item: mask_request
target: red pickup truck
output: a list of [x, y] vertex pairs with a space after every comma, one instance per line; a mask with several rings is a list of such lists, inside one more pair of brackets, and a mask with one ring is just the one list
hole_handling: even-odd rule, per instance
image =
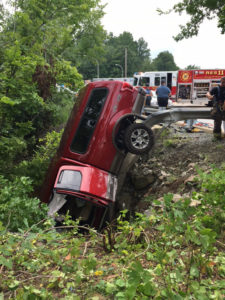
[[49, 204], [49, 215], [54, 215], [55, 212], [64, 213], [68, 210], [74, 219], [80, 217], [81, 223], [93, 226], [100, 227], [107, 218], [110, 209], [116, 201], [117, 183], [121, 170], [124, 172], [124, 162], [128, 153], [138, 154], [142, 154], [149, 151], [153, 144], [153, 132], [143, 124], [141, 114], [145, 96], [144, 90], [135, 88], [126, 82], [114, 81], [91, 82], [82, 89], [81, 89], [78, 96], [64, 131], [57, 153], [53, 159], [48, 170], [41, 192], [41, 200]]

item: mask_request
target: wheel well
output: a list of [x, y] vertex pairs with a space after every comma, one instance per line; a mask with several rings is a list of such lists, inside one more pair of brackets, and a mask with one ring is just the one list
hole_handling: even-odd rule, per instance
[[114, 127], [113, 132], [112, 139], [113, 137], [113, 143], [117, 150], [122, 152], [126, 151], [126, 149], [124, 143], [124, 134], [125, 130], [128, 126], [132, 124], [138, 119], [142, 119], [139, 115], [131, 114], [130, 115], [126, 115], [122, 117], [122, 118], [118, 120]]

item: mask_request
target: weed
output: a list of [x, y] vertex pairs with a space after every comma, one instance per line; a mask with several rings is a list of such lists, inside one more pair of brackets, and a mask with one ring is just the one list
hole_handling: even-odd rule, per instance
[[163, 129], [160, 134], [160, 137], [163, 138], [168, 137], [169, 133], [170, 135], [170, 130], [167, 128], [163, 128]]
[[173, 139], [167, 139], [163, 141], [163, 146], [168, 148], [169, 147], [175, 148], [177, 144], [177, 142]]
[[[115, 225], [110, 225], [101, 234], [88, 228], [86, 236], [79, 234], [79, 224], [67, 218], [65, 226], [69, 226], [72, 230], [60, 233], [56, 232], [51, 219], [44, 221], [43, 227], [35, 226], [35, 232], [32, 228], [23, 230], [18, 234], [7, 231], [5, 222], [0, 224], [0, 272], [2, 276], [0, 284], [0, 296], [10, 299], [152, 299], [191, 299], [195, 300], [214, 299], [224, 299], [225, 287], [224, 226], [225, 222], [224, 208], [225, 198], [224, 194], [225, 184], [224, 173], [225, 165], [218, 169], [213, 169], [209, 174], [198, 170], [200, 178], [197, 189], [190, 198], [201, 202], [198, 206], [192, 206], [189, 198], [184, 198], [177, 202], [173, 202], [173, 194], [164, 195], [164, 200], [159, 203], [155, 200], [149, 217], [138, 212], [132, 220], [127, 220], [127, 210], [122, 211]], [[157, 204], [161, 204], [161, 210], [157, 209]]]

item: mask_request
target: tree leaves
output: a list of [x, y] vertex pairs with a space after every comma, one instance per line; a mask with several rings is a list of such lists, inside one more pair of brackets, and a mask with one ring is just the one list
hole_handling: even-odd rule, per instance
[[[130, 32], [124, 32], [116, 37], [110, 32], [105, 40], [104, 51], [101, 52], [101, 56], [102, 57], [98, 58], [100, 67], [100, 78], [117, 78], [125, 76], [125, 55], [127, 59], [127, 76], [132, 77], [135, 72], [140, 71], [146, 71], [150, 69], [151, 60], [150, 55], [150, 50], [145, 40], [141, 38], [136, 41]], [[79, 66], [79, 70], [83, 75], [85, 79], [96, 78], [96, 61], [91, 59], [90, 51], [85, 57], [80, 56], [81, 61], [81, 65]]]
[[[0, 143], [2, 147], [0, 153], [0, 160], [1, 172], [5, 175], [14, 172], [17, 160], [22, 160], [33, 154], [40, 135], [45, 134], [51, 127], [56, 126], [66, 121], [76, 91], [83, 86], [82, 76], [78, 72], [75, 66], [72, 66], [70, 62], [62, 59], [62, 54], [71, 46], [75, 47], [88, 31], [93, 33], [97, 27], [97, 35], [104, 31], [99, 23], [102, 15], [102, 7], [99, 0], [85, 0], [81, 1], [69, 0], [58, 1], [24, 0], [13, 0], [9, 2], [13, 8], [7, 11], [1, 6], [0, 57]], [[74, 93], [57, 92], [56, 83], [63, 84]], [[103, 40], [98, 40], [95, 44], [100, 45]], [[93, 48], [91, 43], [86, 47]], [[5, 155], [6, 151], [9, 155]]]
[[172, 54], [168, 51], [164, 51], [160, 53], [159, 53], [157, 57], [153, 60], [152, 64], [152, 68], [155, 70], [160, 71], [166, 71], [164, 70], [171, 71], [178, 70], [179, 68], [176, 64], [174, 60], [174, 58]]
[[[179, 34], [173, 38], [177, 41], [197, 35], [199, 30], [200, 25], [204, 19], [211, 19], [217, 17], [218, 19], [218, 26], [221, 30], [221, 33], [224, 34], [225, 32], [225, 8], [223, 0], [195, 0], [187, 1], [189, 0], [184, 0], [175, 4], [172, 9], [168, 12], [164, 12], [165, 14], [167, 14], [173, 11], [180, 14], [186, 12], [192, 18], [184, 25], [180, 25], [181, 30]], [[160, 11], [161, 14], [164, 13], [160, 9]]]

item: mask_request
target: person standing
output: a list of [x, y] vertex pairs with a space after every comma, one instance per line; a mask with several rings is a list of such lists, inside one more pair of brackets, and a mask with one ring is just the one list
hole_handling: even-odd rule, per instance
[[146, 84], [146, 88], [145, 90], [146, 94], [144, 106], [150, 106], [152, 97], [153, 96], [152, 91], [151, 91], [148, 83]]
[[206, 95], [209, 100], [213, 100], [213, 108], [211, 112], [212, 117], [214, 120], [214, 130], [213, 128], [214, 138], [217, 139], [221, 139], [221, 125], [223, 120], [225, 120], [225, 77], [222, 77], [220, 81], [220, 85], [216, 87], [213, 87]]
[[171, 96], [171, 92], [169, 88], [166, 85], [165, 79], [161, 81], [161, 86], [158, 87], [156, 91], [158, 104], [159, 108], [159, 110], [165, 110], [168, 104], [169, 97]]
[[186, 131], [190, 133], [193, 132], [194, 128], [194, 126], [193, 126], [196, 121], [196, 119], [188, 119], [187, 118], [186, 123], [184, 127]]
[[[194, 128], [193, 126], [194, 124], [197, 120], [195, 119], [188, 119], [187, 121], [186, 119], [186, 124], [184, 128], [186, 129], [186, 131], [190, 133], [193, 132]], [[193, 104], [193, 101], [197, 99], [197, 91], [198, 90], [194, 89], [193, 94], [193, 96], [191, 100], [190, 101], [191, 104]]]

